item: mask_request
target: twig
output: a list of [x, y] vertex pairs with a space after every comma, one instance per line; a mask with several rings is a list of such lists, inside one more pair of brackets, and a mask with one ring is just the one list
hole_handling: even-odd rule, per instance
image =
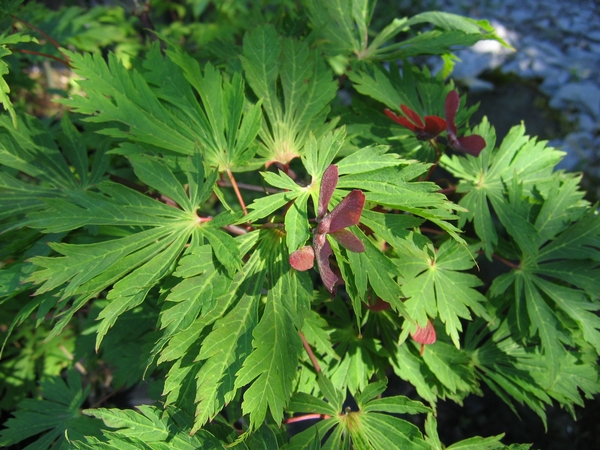
[[425, 227], [420, 227], [420, 230], [423, 232], [431, 234], [434, 234], [441, 235], [446, 233], [443, 231]]
[[233, 174], [230, 169], [227, 169], [227, 174], [238, 199], [239, 202], [243, 210], [245, 215], [249, 214], [245, 204], [245, 203], [242, 197], [238, 186]]
[[53, 59], [65, 65], [70, 68], [70, 63], [66, 60], [53, 55], [41, 52], [33, 51], [32, 50], [20, 49], [11, 48], [12, 53], [19, 53], [30, 54], [38, 56], [40, 56], [48, 58]]
[[60, 50], [61, 47], [60, 44], [43, 31], [29, 23], [13, 15], [8, 15], [14, 20], [20, 22], [26, 26], [37, 32], [46, 38], [53, 45], [58, 49]]
[[121, 388], [116, 389], [110, 393], [106, 395], [91, 406], [89, 407], [92, 409], [94, 409], [101, 405], [107, 400], [116, 394], [123, 390], [122, 386]]
[[314, 367], [316, 372], [318, 373], [322, 372], [319, 364], [315, 356], [313, 351], [302, 332], [298, 331], [298, 333], [301, 338], [304, 347]]
[[233, 225], [226, 225], [221, 228], [233, 234], [238, 235], [242, 235], [247, 233], [248, 231], [243, 228]]
[[139, 185], [134, 182], [129, 180], [113, 174], [109, 174], [109, 179], [114, 182], [125, 186], [138, 192], [145, 194], [148, 191], [144, 187]]
[[452, 186], [444, 189], [441, 189], [438, 191], [437, 192], [445, 195], [454, 193], [456, 191], [457, 187], [456, 186]]
[[287, 424], [294, 423], [308, 420], [317, 419], [328, 419], [332, 417], [326, 414], [320, 414], [314, 413], [316, 414], [308, 414], [290, 418], [282, 420], [283, 424]]
[[[284, 192], [276, 188], [264, 187], [238, 182], [237, 184], [238, 188], [257, 192], [273, 194], [282, 192]], [[232, 183], [225, 180], [219, 180], [216, 185], [223, 187], [233, 187]]]
[[430, 178], [433, 172], [438, 165], [441, 155], [437, 142], [433, 139], [429, 141], [435, 150], [436, 156], [435, 160], [433, 164], [430, 168], [427, 174], [427, 175], [423, 181], [428, 181]]
[[[509, 261], [506, 259], [498, 255], [494, 254], [490, 255], [495, 259], [503, 263], [512, 268], [517, 270], [520, 269], [520, 265], [514, 263]], [[480, 254], [485, 254], [485, 252], [480, 250], [476, 253]]]

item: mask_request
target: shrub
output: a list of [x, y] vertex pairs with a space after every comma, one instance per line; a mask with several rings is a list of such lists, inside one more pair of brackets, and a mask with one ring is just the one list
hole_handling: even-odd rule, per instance
[[[435, 11], [395, 19], [378, 32], [370, 28], [376, 3], [361, 0], [250, 2], [158, 3], [155, 9], [127, 16], [121, 8], [64, 9], [51, 13], [39, 5], [3, 2], [4, 21], [13, 28], [0, 37], [2, 72], [14, 90], [35, 88], [21, 70], [51, 57], [68, 65], [75, 77], [62, 93], [60, 115], [33, 117], [3, 79], [0, 99], [8, 113], [0, 116], [0, 292], [4, 342], [0, 374], [3, 386], [2, 410], [13, 413], [0, 434], [0, 445], [28, 442], [31, 448], [348, 448], [443, 448], [436, 430], [436, 404], [441, 398], [459, 402], [487, 386], [508, 405], [525, 404], [546, 421], [545, 408], [555, 403], [571, 411], [598, 391], [600, 218], [578, 187], [581, 175], [554, 170], [563, 154], [514, 127], [500, 143], [487, 119], [472, 127], [468, 121], [474, 111], [450, 79], [453, 49], [487, 39], [501, 40], [487, 22]], [[110, 408], [110, 397], [145, 380], [153, 404], [130, 409]], [[500, 436], [468, 438], [447, 448], [504, 448]], [[414, 386], [419, 399], [389, 393], [387, 377], [394, 375]], [[437, 76], [415, 62], [421, 55], [440, 55], [447, 65]], [[312, 425], [292, 434], [282, 425], [311, 419]], [[114, 36], [101, 30], [113, 22]], [[170, 7], [172, 20], [162, 20]]]

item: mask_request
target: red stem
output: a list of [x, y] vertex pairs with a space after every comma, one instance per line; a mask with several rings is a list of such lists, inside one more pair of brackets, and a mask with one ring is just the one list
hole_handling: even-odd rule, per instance
[[441, 189], [438, 191], [437, 192], [445, 195], [454, 193], [456, 191], [457, 187], [456, 186], [452, 186], [444, 189]]
[[121, 387], [117, 389], [106, 395], [91, 406], [89, 408], [94, 409], [98, 407], [108, 400], [110, 398], [116, 394], [122, 391], [124, 389]]
[[331, 416], [324, 414], [320, 414], [317, 413], [313, 414], [308, 414], [300, 416], [290, 418], [283, 420], [283, 423], [286, 424], [294, 423], [308, 420], [317, 419], [329, 419]]
[[11, 48], [12, 53], [20, 53], [29, 54], [46, 57], [47, 58], [53, 59], [65, 65], [70, 68], [71, 67], [68, 61], [64, 59], [60, 58], [56, 56], [40, 52], [30, 50], [22, 49], [17, 49]]
[[226, 172], [228, 176], [232, 186], [245, 215], [249, 214], [242, 196], [237, 183], [230, 169], [226, 169], [228, 170]]
[[446, 233], [443, 231], [425, 227], [420, 227], [420, 230], [423, 232], [431, 234], [435, 234], [440, 235]]
[[298, 331], [298, 333], [301, 338], [304, 347], [314, 367], [316, 372], [318, 373], [322, 372], [319, 364], [315, 356], [313, 351], [302, 332]]
[[433, 139], [429, 141], [435, 150], [436, 156], [435, 160], [433, 164], [430, 168], [427, 174], [427, 175], [423, 181], [428, 181], [430, 178], [433, 172], [437, 166], [441, 157], [437, 143], [437, 142]]
[[[238, 188], [259, 192], [272, 194], [277, 193], [284, 192], [278, 189], [267, 187], [263, 187], [249, 184], [238, 182], [237, 184]], [[225, 180], [220, 180], [216, 183], [222, 187], [233, 187], [232, 183]]]
[[38, 28], [27, 22], [13, 15], [8, 15], [14, 20], [20, 22], [26, 26], [34, 30], [43, 36], [58, 49], [60, 50], [60, 44], [44, 32]]
[[[512, 268], [517, 270], [521, 267], [517, 264], [511, 262], [502, 257], [495, 254], [491, 254], [492, 258], [496, 259], [501, 262]], [[486, 254], [482, 251], [478, 251], [478, 254]]]

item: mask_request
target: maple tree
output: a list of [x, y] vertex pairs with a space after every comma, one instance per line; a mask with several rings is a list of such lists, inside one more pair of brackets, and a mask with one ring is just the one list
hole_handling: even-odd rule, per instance
[[[395, 19], [378, 31], [372, 26], [376, 2], [363, 0], [280, 2], [253, 8], [241, 1], [192, 3], [172, 22], [148, 21], [152, 10], [125, 17], [121, 8], [65, 9], [51, 14], [39, 4], [1, 1], [2, 20], [10, 25], [0, 39], [0, 100], [7, 112], [0, 116], [0, 309], [4, 343], [0, 371], [4, 396], [0, 406], [13, 414], [0, 432], [0, 446], [25, 442], [32, 448], [279, 448], [526, 449], [529, 444], [502, 444], [503, 436], [473, 437], [444, 447], [438, 435], [436, 413], [439, 400], [461, 401], [487, 386], [508, 405], [526, 404], [546, 423], [546, 408], [555, 403], [572, 412], [598, 392], [600, 218], [579, 187], [580, 175], [555, 169], [563, 153], [526, 134], [524, 124], [513, 128], [500, 143], [487, 119], [473, 126], [468, 122], [473, 112], [450, 78], [453, 49], [498, 37], [488, 22], [435, 11]], [[41, 57], [64, 62], [74, 76], [58, 101], [63, 108], [61, 117], [34, 117], [13, 95], [26, 80], [15, 76]], [[125, 410], [111, 403], [111, 395], [144, 382], [152, 403]], [[412, 56], [441, 55], [447, 66], [437, 76], [413, 63]], [[388, 376], [415, 386], [415, 398], [390, 394]], [[120, 23], [121, 35], [101, 40], [97, 31], [107, 23]], [[149, 40], [136, 31], [134, 18], [156, 27]], [[292, 433], [289, 424], [311, 420], [304, 431]], [[494, 270], [479, 270], [484, 261]]]

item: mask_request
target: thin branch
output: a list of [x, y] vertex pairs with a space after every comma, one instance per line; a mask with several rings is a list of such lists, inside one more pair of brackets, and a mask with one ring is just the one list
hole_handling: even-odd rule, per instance
[[123, 390], [123, 386], [119, 388], [114, 390], [110, 393], [106, 395], [91, 406], [89, 408], [94, 409], [98, 407], [108, 400], [110, 398]]
[[[238, 182], [237, 184], [238, 188], [257, 192], [273, 194], [283, 192], [283, 191], [275, 188], [265, 187]], [[219, 180], [216, 185], [223, 187], [233, 187], [232, 183], [226, 180]]]
[[319, 364], [315, 356], [313, 351], [302, 332], [298, 331], [299, 336], [300, 336], [303, 343], [303, 345], [311, 361], [317, 373], [321, 373], [321, 369]]
[[307, 420], [320, 419], [328, 419], [332, 417], [326, 414], [318, 414], [314, 413], [316, 414], [308, 414], [300, 416], [290, 418], [286, 419], [283, 420], [282, 423], [287, 424], [305, 421]]
[[430, 178], [433, 172], [438, 165], [441, 155], [437, 142], [433, 139], [429, 141], [435, 150], [436, 156], [435, 160], [433, 164], [430, 168], [424, 180], [424, 181], [428, 181]]
[[444, 189], [440, 189], [439, 191], [436, 192], [446, 195], [451, 194], [455, 192], [457, 188], [456, 186], [452, 186]]
[[283, 223], [272, 222], [268, 222], [259, 226], [261, 227], [259, 228], [279, 228], [281, 229], [285, 227], [285, 224]]
[[153, 198], [175, 208], [180, 208], [178, 204], [174, 200], [167, 196], [163, 195], [150, 195], [145, 187], [139, 185], [134, 182], [113, 174], [109, 174], [109, 179], [114, 182], [121, 184], [127, 187], [143, 194], [148, 195]]
[[122, 177], [113, 174], [109, 174], [109, 179], [114, 182], [120, 184], [121, 184], [127, 187], [143, 194], [146, 194], [147, 192], [146, 188], [137, 184], [134, 182]]
[[[512, 268], [517, 270], [520, 269], [520, 265], [512, 262], [498, 255], [494, 254], [490, 255], [495, 259], [503, 263]], [[476, 253], [480, 254], [485, 254], [485, 252], [480, 250]]]
[[230, 169], [227, 169], [227, 174], [234, 190], [234, 191], [243, 210], [245, 215], [249, 214], [245, 204], [245, 203], [242, 197], [237, 183]]
[[233, 234], [238, 235], [242, 235], [247, 233], [248, 231], [243, 228], [233, 225], [226, 225], [221, 228]]
[[445, 234], [445, 232], [443, 231], [430, 228], [426, 227], [420, 227], [420, 229], [421, 231], [426, 233], [440, 235]]
[[13, 15], [9, 15], [12, 19], [23, 24], [28, 27], [37, 32], [41, 35], [45, 37], [48, 41], [58, 49], [60, 50], [61, 47], [60, 44], [47, 34], [45, 32], [29, 23]]
[[70, 63], [66, 60], [53, 55], [41, 52], [33, 51], [32, 50], [20, 49], [11, 48], [12, 53], [19, 53], [30, 54], [38, 56], [40, 56], [48, 58], [53, 59], [65, 65], [70, 68]]

